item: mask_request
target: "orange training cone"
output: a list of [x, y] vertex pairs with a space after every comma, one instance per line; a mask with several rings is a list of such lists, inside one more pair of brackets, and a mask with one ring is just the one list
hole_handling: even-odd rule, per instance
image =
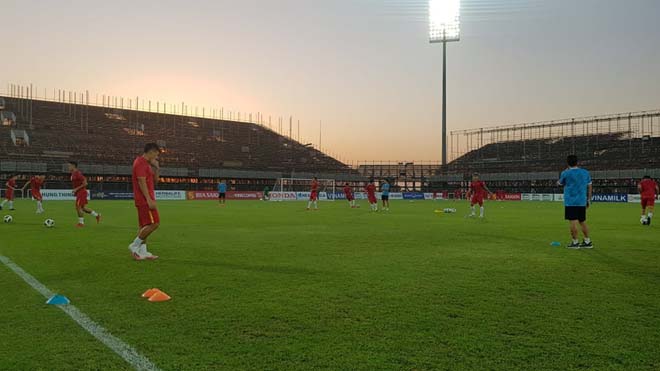
[[150, 297], [149, 297], [148, 301], [153, 302], [162, 302], [166, 301], [171, 300], [171, 297], [165, 293], [159, 290], [155, 294]]
[[155, 288], [151, 288], [144, 292], [141, 296], [143, 298], [149, 298], [155, 294], [156, 293], [160, 291], [159, 289]]

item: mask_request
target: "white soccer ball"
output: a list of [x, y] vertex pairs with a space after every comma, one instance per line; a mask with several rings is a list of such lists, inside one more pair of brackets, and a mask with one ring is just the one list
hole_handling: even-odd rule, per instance
[[10, 215], [5, 215], [3, 218], [4, 223], [11, 223], [13, 221], [13, 217]]
[[55, 226], [55, 222], [54, 220], [49, 218], [44, 221], [44, 225], [48, 228], [51, 228]]

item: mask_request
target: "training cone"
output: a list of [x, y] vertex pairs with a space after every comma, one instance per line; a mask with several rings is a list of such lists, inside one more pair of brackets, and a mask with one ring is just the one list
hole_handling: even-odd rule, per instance
[[55, 295], [53, 296], [47, 300], [46, 304], [51, 305], [66, 305], [70, 304], [70, 300], [66, 297], [62, 295]]
[[141, 297], [144, 298], [149, 298], [155, 294], [160, 291], [160, 290], [156, 288], [151, 288], [153, 289], [149, 289], [142, 294]]
[[162, 302], [171, 300], [171, 297], [165, 293], [159, 290], [157, 292], [150, 297], [149, 297], [148, 301], [151, 302]]

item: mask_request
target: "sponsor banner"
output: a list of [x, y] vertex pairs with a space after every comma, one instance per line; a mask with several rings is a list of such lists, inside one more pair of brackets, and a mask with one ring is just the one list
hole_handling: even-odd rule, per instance
[[[310, 194], [310, 192], [271, 192], [270, 201], [308, 201]], [[409, 192], [411, 193], [390, 192], [390, 200], [412, 200], [410, 199], [419, 200], [424, 200], [426, 198], [424, 193], [417, 193]], [[346, 198], [344, 192], [338, 192], [334, 193], [330, 192], [319, 192], [319, 200], [323, 201], [330, 200], [345, 200]], [[354, 196], [356, 200], [365, 200], [368, 198], [366, 192], [354, 192]], [[382, 193], [377, 191], [376, 195], [377, 199], [381, 199]], [[429, 199], [433, 199], [433, 193], [428, 193]], [[439, 194], [437, 198], [441, 198]]]
[[[263, 192], [255, 191], [227, 191], [226, 194], [226, 199], [231, 200], [260, 200], [263, 196]], [[192, 200], [219, 200], [219, 191], [187, 191], [187, 199]], [[270, 194], [271, 200], [273, 197], [277, 197], [278, 192], [271, 192]], [[156, 196], [158, 197], [158, 193]]]
[[334, 193], [328, 193], [327, 195], [328, 199], [341, 200], [346, 200], [346, 195], [342, 192], [338, 192]]
[[552, 194], [541, 194], [541, 201], [546, 202], [552, 202], [554, 199], [554, 195]]
[[402, 200], [403, 198], [403, 194], [399, 192], [390, 192], [389, 197], [390, 200]]
[[404, 192], [403, 195], [403, 199], [406, 200], [424, 200], [425, 198], [423, 193], [409, 192]]
[[188, 191], [187, 194], [187, 199], [190, 200], [217, 200], [220, 194], [216, 191]]
[[[296, 192], [296, 198], [301, 201], [305, 200], [309, 200], [310, 196], [311, 196], [311, 192]], [[332, 196], [329, 197], [327, 192], [319, 192], [318, 195], [318, 200], [322, 201], [326, 201], [333, 198], [332, 197]]]
[[520, 200], [525, 201], [535, 201], [546, 202], [553, 201], [554, 199], [554, 195], [552, 194], [546, 194], [528, 193], [525, 193], [521, 194]]
[[263, 192], [255, 191], [229, 191], [231, 192], [227, 192], [227, 199], [234, 200], [260, 200], [263, 196]]
[[[346, 200], [346, 196], [343, 192], [330, 193], [332, 192], [327, 193], [327, 199], [330, 200]], [[354, 192], [353, 194], [354, 198], [359, 199], [358, 195], [356, 195], [360, 192]]]
[[592, 202], [617, 203], [627, 203], [628, 201], [628, 194], [594, 194], [592, 197]]
[[424, 193], [424, 199], [426, 200], [430, 200], [443, 199], [442, 194], [438, 193], [437, 194], [433, 193]]
[[[41, 192], [44, 200], [53, 201], [64, 200], [69, 201], [73, 201], [77, 199], [73, 194], [72, 189], [42, 189]], [[88, 191], [87, 196], [89, 200], [90, 195]]]
[[522, 201], [522, 194], [520, 193], [506, 193], [504, 194], [503, 195], [503, 200], [508, 201]]
[[92, 193], [92, 199], [99, 200], [133, 200], [133, 192], [105, 192], [99, 191]]
[[[133, 200], [134, 196], [132, 192], [109, 192], [97, 191], [92, 193], [92, 199], [105, 200]], [[156, 190], [155, 193], [156, 200], [186, 200], [186, 192], [184, 191]]]
[[270, 195], [269, 200], [272, 201], [296, 201], [297, 197], [296, 192], [278, 192], [272, 191], [274, 192], [270, 192]]
[[158, 190], [155, 191], [155, 196], [156, 200], [186, 200], [186, 192], [184, 191], [159, 190]]
[[[639, 195], [617, 194], [594, 194], [592, 197], [592, 202], [618, 203], [635, 202], [639, 202]], [[547, 201], [564, 202], [564, 194], [522, 194], [522, 200], [527, 201]]]
[[628, 202], [631, 203], [641, 203], [641, 195], [639, 194], [628, 194]]

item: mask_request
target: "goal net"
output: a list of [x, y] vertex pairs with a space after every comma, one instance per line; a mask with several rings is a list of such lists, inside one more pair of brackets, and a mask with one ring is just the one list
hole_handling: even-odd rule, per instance
[[[313, 179], [309, 178], [279, 178], [273, 188], [273, 192], [277, 193], [280, 192], [294, 192], [298, 194], [302, 193], [304, 194], [310, 192]], [[317, 179], [319, 183], [318, 193], [319, 191], [319, 200], [326, 201], [334, 201], [336, 193], [336, 181], [333, 179]]]

